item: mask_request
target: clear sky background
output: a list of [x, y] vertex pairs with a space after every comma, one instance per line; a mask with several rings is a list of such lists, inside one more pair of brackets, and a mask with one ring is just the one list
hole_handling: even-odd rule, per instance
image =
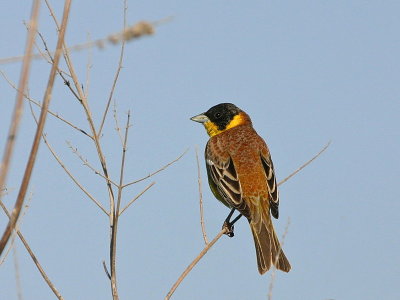
[[[126, 179], [130, 181], [144, 176], [177, 157], [189, 147], [188, 153], [178, 162], [163, 172], [126, 190], [122, 200], [126, 203], [152, 181], [157, 183], [121, 217], [118, 239], [118, 279], [121, 299], [162, 299], [184, 269], [204, 246], [200, 228], [195, 147], [200, 148], [206, 226], [209, 239], [218, 233], [228, 210], [215, 200], [208, 188], [202, 154], [207, 138], [204, 128], [188, 119], [220, 102], [232, 102], [250, 114], [257, 132], [269, 143], [278, 179], [282, 179], [315, 154], [331, 139], [332, 144], [321, 157], [281, 187], [280, 219], [273, 222], [280, 237], [291, 219], [283, 248], [292, 264], [291, 273], [278, 272], [273, 292], [274, 299], [351, 300], [399, 299], [400, 269], [400, 194], [399, 190], [400, 150], [400, 72], [400, 1], [128, 1], [128, 24], [141, 20], [156, 21], [172, 15], [174, 20], [156, 27], [156, 35], [126, 44], [123, 66], [114, 96], [122, 124], [126, 119], [126, 112], [131, 109], [133, 122], [128, 143]], [[101, 263], [108, 258], [108, 219], [72, 182], [42, 143], [29, 191], [32, 195], [21, 225], [21, 230], [48, 274], [65, 299], [111, 299], [109, 283]], [[222, 237], [181, 284], [172, 299], [266, 299], [272, 273], [260, 276], [257, 270], [254, 246], [247, 222], [243, 218], [236, 226], [235, 238]], [[66, 38], [68, 46], [107, 36], [123, 28], [123, 5], [121, 1], [74, 1]], [[89, 191], [104, 204], [108, 204], [106, 188], [101, 178], [84, 166], [67, 146], [69, 140], [96, 168], [100, 168], [94, 147], [88, 139], [49, 115], [45, 130], [50, 142], [65, 163]], [[92, 48], [89, 99], [97, 127], [109, 93], [119, 58], [120, 46], [108, 46], [101, 50]], [[22, 22], [30, 17], [30, 1], [2, 1], [0, 5], [1, 58], [23, 54], [26, 30]], [[26, 102], [25, 110], [7, 185], [10, 192], [2, 199], [10, 208], [14, 203], [34, 133], [35, 125]], [[46, 285], [20, 242], [15, 240], [23, 299], [55, 299]], [[58, 77], [54, 90], [51, 108], [87, 131], [88, 127], [82, 108]], [[112, 178], [118, 180], [121, 148], [111, 113], [102, 140]], [[1, 78], [0, 83], [0, 148], [3, 152], [16, 92]], [[0, 267], [0, 300], [17, 299], [14, 261], [11, 253]], [[31, 97], [42, 100], [50, 68], [46, 62], [34, 60], [29, 87]], [[52, 50], [55, 46], [57, 32], [46, 8], [42, 4], [39, 28]], [[71, 55], [80, 79], [85, 85], [88, 50]], [[20, 63], [0, 65], [12, 81], [18, 82]], [[52, 1], [59, 19], [62, 12], [62, 1]], [[8, 219], [0, 212], [1, 234]]]

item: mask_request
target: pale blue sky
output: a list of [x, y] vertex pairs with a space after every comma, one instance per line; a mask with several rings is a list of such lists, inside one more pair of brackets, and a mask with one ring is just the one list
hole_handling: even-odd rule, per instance
[[[118, 250], [118, 274], [121, 299], [162, 299], [183, 270], [203, 248], [199, 219], [197, 173], [194, 148], [198, 145], [202, 156], [207, 137], [204, 129], [188, 119], [220, 102], [232, 102], [248, 112], [258, 133], [265, 138], [270, 147], [278, 179], [282, 179], [315, 154], [331, 139], [332, 145], [319, 159], [281, 187], [280, 219], [274, 222], [278, 234], [282, 235], [289, 216], [291, 220], [284, 247], [293, 268], [289, 274], [277, 273], [273, 299], [350, 300], [398, 299], [400, 238], [399, 170], [400, 136], [400, 55], [400, 1], [267, 1], [129, 1], [128, 24], [142, 20], [154, 21], [173, 15], [173, 21], [157, 27], [155, 35], [126, 45], [125, 59], [115, 95], [122, 124], [129, 108], [133, 112], [126, 173], [127, 180], [140, 178], [178, 156], [188, 147], [190, 151], [177, 163], [162, 173], [127, 190], [123, 201], [128, 201], [154, 179], [157, 183], [121, 217]], [[108, 257], [108, 218], [73, 185], [42, 143], [29, 190], [33, 193], [21, 229], [47, 272], [65, 299], [111, 299], [109, 284], [100, 262]], [[188, 276], [171, 299], [266, 299], [271, 273], [260, 276], [257, 270], [254, 246], [247, 222], [242, 219], [237, 225], [235, 238], [223, 237]], [[74, 1], [66, 39], [69, 46], [86, 41], [89, 33], [92, 39], [101, 38], [122, 29], [122, 2], [116, 1]], [[45, 130], [51, 143], [68, 166], [100, 201], [107, 206], [107, 193], [102, 180], [90, 171], [72, 154], [65, 141], [70, 141], [87, 158], [100, 169], [94, 148], [86, 138], [50, 116]], [[109, 93], [119, 56], [119, 46], [109, 46], [101, 50], [93, 49], [89, 99], [97, 125]], [[22, 22], [30, 17], [30, 1], [1, 1], [0, 8], [2, 46], [0, 50], [0, 58], [23, 54], [26, 32]], [[2, 199], [10, 207], [15, 199], [34, 131], [34, 123], [26, 105], [8, 184], [11, 193]], [[24, 299], [55, 299], [18, 240], [17, 247]], [[56, 81], [51, 108], [83, 128], [88, 129], [83, 112], [61, 80]], [[211, 239], [219, 230], [228, 210], [214, 199], [207, 186], [204, 165], [201, 160], [207, 233]], [[0, 80], [0, 148], [2, 152], [16, 93], [4, 80]], [[117, 180], [119, 172], [120, 149], [111, 114], [102, 141], [112, 175]], [[13, 260], [11, 254], [0, 268], [0, 300], [17, 300]], [[42, 61], [34, 61], [29, 92], [34, 99], [42, 100], [50, 66]], [[40, 29], [53, 49], [56, 39], [54, 26], [44, 5], [40, 13]], [[87, 56], [86, 51], [72, 54], [81, 81], [85, 83]], [[0, 65], [14, 82], [18, 81], [20, 64]], [[53, 1], [59, 18], [62, 10], [61, 1]], [[2, 233], [7, 217], [0, 213], [0, 227]]]

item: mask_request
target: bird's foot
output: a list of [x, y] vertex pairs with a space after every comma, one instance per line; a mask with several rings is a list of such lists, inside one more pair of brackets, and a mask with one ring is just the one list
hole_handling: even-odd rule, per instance
[[226, 230], [225, 234], [229, 237], [233, 237], [234, 235], [234, 225], [232, 223], [225, 221], [222, 227], [222, 229], [226, 229]]

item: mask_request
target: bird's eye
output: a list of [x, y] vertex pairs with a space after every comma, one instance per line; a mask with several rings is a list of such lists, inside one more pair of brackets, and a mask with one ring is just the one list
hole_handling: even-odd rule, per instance
[[214, 117], [217, 119], [219, 119], [221, 117], [221, 113], [220, 112], [216, 112], [218, 113], [215, 113]]

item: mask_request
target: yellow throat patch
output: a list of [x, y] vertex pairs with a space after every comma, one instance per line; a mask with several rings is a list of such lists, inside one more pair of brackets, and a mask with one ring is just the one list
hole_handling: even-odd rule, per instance
[[237, 114], [239, 115], [234, 116], [234, 117], [223, 130], [220, 130], [216, 124], [210, 121], [207, 121], [205, 124], [204, 122], [204, 126], [209, 136], [212, 137], [236, 126], [241, 125], [245, 123], [247, 119], [246, 118], [242, 113]]

